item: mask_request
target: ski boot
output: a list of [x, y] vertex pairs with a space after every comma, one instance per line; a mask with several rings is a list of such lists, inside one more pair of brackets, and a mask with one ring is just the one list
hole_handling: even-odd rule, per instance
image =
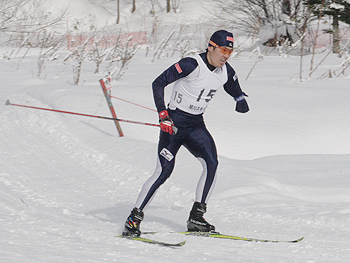
[[206, 204], [204, 203], [195, 202], [193, 205], [189, 218], [187, 222], [187, 227], [189, 232], [215, 232], [215, 226], [212, 225], [207, 222], [203, 217], [203, 216], [206, 211]]
[[122, 233], [123, 236], [136, 237], [140, 236], [141, 234], [140, 228], [140, 224], [144, 217], [144, 213], [139, 209], [135, 207], [131, 212], [131, 213], [128, 217], [125, 223], [124, 231]]

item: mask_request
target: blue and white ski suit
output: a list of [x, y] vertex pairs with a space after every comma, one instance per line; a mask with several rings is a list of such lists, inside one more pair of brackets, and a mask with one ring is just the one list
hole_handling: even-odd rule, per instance
[[[155, 80], [152, 85], [154, 98], [158, 113], [167, 109], [170, 117], [178, 129], [177, 135], [170, 135], [169, 133], [161, 131], [158, 146], [158, 157], [156, 169], [153, 174], [146, 182], [143, 186], [135, 205], [138, 209], [142, 210], [147, 206], [154, 196], [159, 186], [163, 184], [172, 173], [175, 163], [175, 157], [180, 147], [184, 146], [199, 160], [203, 167], [203, 171], [197, 186], [195, 200], [196, 202], [207, 203], [215, 184], [216, 174], [218, 163], [216, 146], [212, 137], [206, 128], [203, 118], [203, 114], [209, 103], [219, 88], [224, 87], [225, 91], [233, 97], [239, 104], [243, 105], [244, 110], [236, 109], [237, 111], [244, 112], [248, 111], [249, 109], [244, 98], [245, 94], [241, 90], [236, 74], [233, 68], [227, 63], [221, 68], [215, 68], [208, 63], [207, 56], [207, 52], [197, 55], [184, 58], [167, 69], [159, 76]], [[166, 86], [175, 81], [168, 108], [165, 107], [164, 98], [164, 90]]]

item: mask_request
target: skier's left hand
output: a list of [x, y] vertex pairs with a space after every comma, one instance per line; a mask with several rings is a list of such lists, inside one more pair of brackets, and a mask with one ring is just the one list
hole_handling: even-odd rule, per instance
[[241, 113], [245, 113], [249, 111], [249, 107], [247, 101], [245, 100], [245, 96], [249, 97], [244, 92], [242, 95], [236, 98], [235, 97], [236, 105], [236, 109], [235, 109], [236, 111]]

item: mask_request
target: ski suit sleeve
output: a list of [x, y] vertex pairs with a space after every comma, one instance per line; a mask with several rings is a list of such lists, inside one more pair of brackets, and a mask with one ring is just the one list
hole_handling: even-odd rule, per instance
[[167, 69], [153, 81], [152, 86], [153, 91], [153, 95], [155, 103], [158, 113], [166, 109], [164, 98], [164, 90], [166, 86], [179, 79], [187, 76], [199, 65], [196, 59], [189, 57], [187, 57], [182, 59], [178, 62], [174, 64]]
[[247, 101], [245, 100], [245, 96], [247, 96], [241, 89], [235, 70], [227, 63], [226, 63], [228, 75], [228, 80], [224, 85], [224, 90], [233, 97], [236, 102], [236, 111], [241, 113], [245, 113], [249, 111], [249, 107]]

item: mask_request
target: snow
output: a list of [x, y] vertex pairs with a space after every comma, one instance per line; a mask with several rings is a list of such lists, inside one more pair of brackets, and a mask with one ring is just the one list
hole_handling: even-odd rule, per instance
[[[20, 54], [10, 60], [0, 60], [1, 67], [0, 142], [0, 252], [1, 262], [260, 262], [349, 262], [350, 200], [349, 76], [318, 79], [324, 73], [341, 65], [344, 60], [331, 54], [311, 78], [307, 78], [312, 56], [303, 57], [303, 81], [298, 80], [300, 57], [282, 57], [271, 54], [257, 64], [246, 81], [246, 77], [255, 63], [255, 58], [242, 54], [229, 62], [235, 68], [251, 109], [247, 114], [235, 113], [235, 102], [222, 90], [218, 92], [205, 113], [206, 125], [216, 141], [219, 157], [218, 181], [208, 206], [206, 217], [222, 233], [255, 238], [289, 240], [305, 236], [301, 243], [256, 243], [183, 236], [166, 232], [185, 230], [187, 217], [193, 201], [195, 188], [202, 169], [200, 163], [184, 149], [180, 149], [174, 173], [161, 188], [145, 213], [142, 230], [162, 232], [151, 238], [172, 242], [187, 240], [186, 245], [178, 250], [117, 238], [143, 184], [153, 172], [156, 162], [158, 128], [140, 125], [121, 123], [125, 137], [119, 137], [112, 121], [4, 105], [7, 98], [13, 103], [106, 116], [111, 116], [98, 81], [104, 74], [93, 74], [93, 62], [84, 65], [81, 85], [73, 86], [72, 65], [62, 63], [63, 54], [58, 61], [46, 62], [42, 79], [36, 79], [37, 53], [33, 48], [23, 61]], [[141, 49], [132, 60], [124, 76], [111, 84], [113, 95], [154, 109], [151, 87], [152, 80], [180, 57], [164, 57], [155, 61]], [[157, 123], [157, 113], [114, 99], [113, 103], [120, 118]], [[316, 63], [324, 59], [324, 54], [317, 54]], [[5, 53], [5, 47], [1, 47], [0, 52]]]
[[329, 7], [332, 9], [334, 9], [342, 11], [344, 8], [345, 10], [345, 6], [340, 4], [335, 3], [331, 3]]

